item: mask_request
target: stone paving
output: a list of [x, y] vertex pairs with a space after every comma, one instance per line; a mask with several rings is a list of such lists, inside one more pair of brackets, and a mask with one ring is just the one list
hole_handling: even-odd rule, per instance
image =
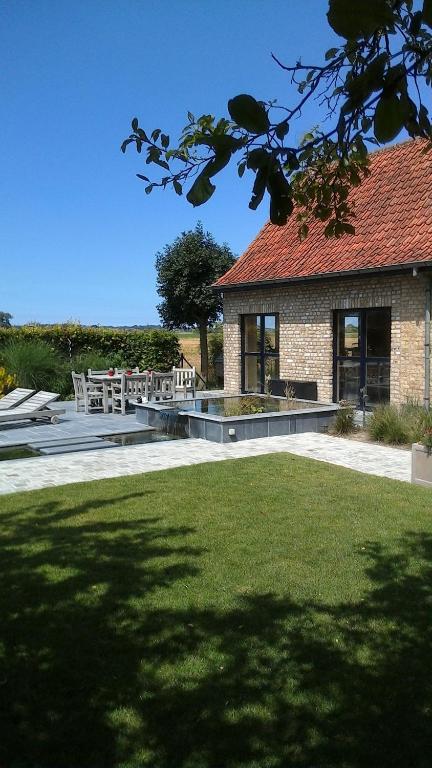
[[235, 458], [248, 457], [279, 452], [287, 452], [353, 469], [365, 473], [410, 482], [411, 455], [409, 451], [314, 433], [303, 434], [247, 440], [231, 444], [222, 444], [192, 439], [123, 447], [106, 451], [99, 450], [70, 454], [0, 462], [0, 494], [114, 477], [137, 474], [183, 466]]

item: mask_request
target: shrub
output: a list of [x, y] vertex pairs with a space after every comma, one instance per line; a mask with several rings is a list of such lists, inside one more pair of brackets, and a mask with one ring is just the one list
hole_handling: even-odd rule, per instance
[[15, 382], [15, 377], [7, 372], [7, 371], [4, 367], [0, 366], [0, 398], [6, 394], [14, 388]]
[[432, 451], [432, 410], [428, 410], [423, 412], [423, 417], [421, 429], [420, 436], [416, 441], [422, 443], [427, 449], [430, 454]]
[[379, 406], [374, 410], [368, 423], [368, 431], [372, 438], [378, 441], [390, 444], [405, 444], [411, 442], [412, 432], [412, 424], [410, 425], [409, 420], [404, 414], [402, 410], [393, 405], [388, 404]]
[[70, 363], [70, 368], [78, 373], [84, 373], [87, 375], [89, 368], [96, 370], [107, 370], [112, 367], [123, 367], [129, 364], [118, 355], [102, 355], [96, 352], [85, 352], [73, 357]]
[[349, 434], [353, 432], [355, 428], [354, 419], [354, 407], [341, 406], [341, 409], [337, 412], [335, 420], [333, 425], [332, 432], [335, 434], [340, 436]]
[[57, 351], [52, 349], [47, 343], [38, 340], [32, 341], [12, 341], [1, 350], [0, 355], [3, 363], [8, 371], [14, 375], [17, 386], [36, 389], [50, 389], [56, 381], [64, 377], [65, 373], [65, 363]]
[[223, 355], [223, 328], [222, 324], [217, 324], [209, 333], [208, 339], [209, 351], [209, 358], [212, 365], [214, 368], [215, 361]]
[[112, 361], [115, 359], [128, 365], [155, 369], [168, 370], [180, 359], [180, 349], [178, 337], [171, 331], [160, 330], [144, 331], [135, 331], [121, 330], [99, 327], [88, 327], [73, 323], [66, 323], [50, 326], [25, 326], [6, 328], [0, 328], [0, 350], [12, 341], [24, 341], [28, 342], [43, 341], [53, 349], [58, 351], [64, 359], [71, 361], [78, 356], [89, 353], [94, 353]]

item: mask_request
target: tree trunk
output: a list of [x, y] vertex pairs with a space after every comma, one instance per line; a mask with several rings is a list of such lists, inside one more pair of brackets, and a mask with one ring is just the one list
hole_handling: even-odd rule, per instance
[[201, 366], [201, 375], [207, 384], [208, 376], [208, 349], [207, 326], [207, 320], [201, 322], [199, 326], [200, 342]]

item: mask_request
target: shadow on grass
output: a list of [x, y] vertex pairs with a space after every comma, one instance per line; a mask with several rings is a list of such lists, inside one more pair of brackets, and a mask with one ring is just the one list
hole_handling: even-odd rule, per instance
[[[425, 534], [406, 535], [394, 552], [370, 542], [362, 550], [372, 586], [361, 601], [334, 604], [296, 601], [271, 594], [245, 595], [236, 606], [203, 608], [181, 599], [181, 584], [199, 577], [204, 550], [187, 544], [192, 528], [167, 526], [156, 514], [132, 520], [92, 521], [92, 503], [65, 512], [55, 504], [26, 510], [26, 517], [11, 517], [9, 537], [1, 557], [1, 647], [4, 658], [0, 674], [1, 719], [0, 764], [25, 768], [93, 768], [148, 765], [157, 768], [279, 767], [425, 768], [430, 765], [432, 741], [431, 613], [432, 609], [432, 537]], [[93, 506], [110, 508], [114, 500], [97, 500]], [[116, 506], [126, 503], [131, 496], [115, 500]], [[67, 525], [73, 514], [75, 526]]]

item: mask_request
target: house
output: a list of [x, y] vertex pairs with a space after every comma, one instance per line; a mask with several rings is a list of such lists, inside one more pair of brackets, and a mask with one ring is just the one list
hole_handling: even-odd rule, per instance
[[215, 285], [223, 292], [224, 314], [224, 352], [225, 389], [230, 392], [267, 392], [269, 378], [311, 383], [320, 401], [348, 400], [361, 405], [365, 394], [367, 406], [389, 401], [398, 404], [411, 400], [429, 404], [431, 376], [430, 351], [430, 323], [432, 276], [432, 152], [425, 152], [425, 140], [411, 140], [373, 153], [370, 157], [371, 175], [349, 194], [355, 209], [355, 235], [345, 235], [339, 239], [325, 239], [321, 222], [314, 222], [305, 241], [299, 241], [295, 216], [283, 228], [267, 223], [240, 259]]

